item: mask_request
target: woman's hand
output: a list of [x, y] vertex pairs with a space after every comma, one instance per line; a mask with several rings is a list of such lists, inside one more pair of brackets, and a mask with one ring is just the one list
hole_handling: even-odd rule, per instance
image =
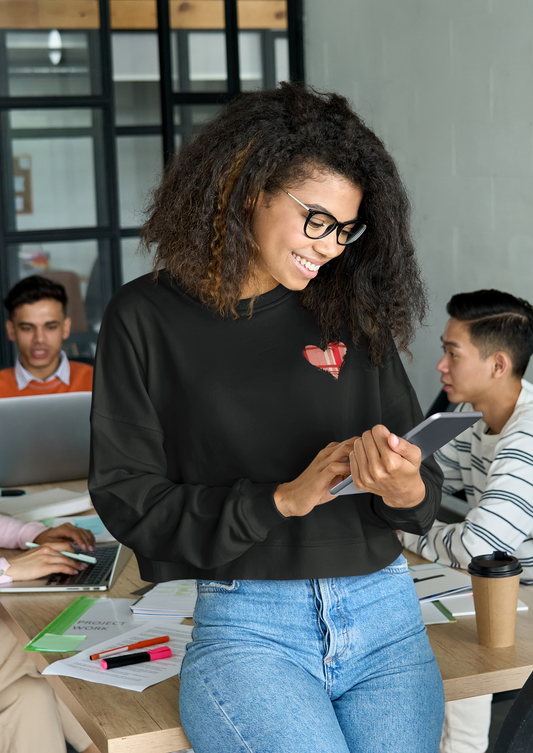
[[365, 432], [354, 444], [353, 450], [350, 454], [350, 466], [354, 485], [362, 491], [369, 492], [382, 496], [384, 502], [389, 506], [403, 508], [413, 507], [424, 500], [426, 492], [425, 485], [420, 475], [421, 453], [418, 447], [391, 433], [385, 426], [377, 425], [370, 431]]
[[32, 549], [15, 556], [8, 558], [9, 566], [5, 572], [15, 581], [25, 581], [43, 577], [55, 573], [63, 573], [69, 575], [74, 575], [88, 566], [84, 563], [78, 562], [62, 555], [60, 551], [65, 548], [65, 543], [54, 543], [41, 546], [37, 549]]
[[349, 475], [349, 467], [346, 462], [352, 449], [355, 437], [340, 443], [334, 441], [321, 450], [308, 467], [293, 481], [280, 484], [274, 492], [274, 501], [280, 513], [285, 517], [298, 516], [304, 516], [317, 506], [328, 502], [335, 498], [328, 492], [331, 488]]
[[95, 539], [91, 531], [78, 527], [74, 526], [70, 523], [65, 523], [55, 528], [51, 528], [41, 533], [35, 537], [34, 542], [40, 545], [57, 542], [62, 544], [61, 549], [71, 551], [75, 551], [69, 542], [74, 541], [81, 549], [90, 551], [94, 550]]

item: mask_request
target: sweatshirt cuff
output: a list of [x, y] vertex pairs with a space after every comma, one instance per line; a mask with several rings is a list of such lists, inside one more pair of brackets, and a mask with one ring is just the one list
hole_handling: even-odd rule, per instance
[[8, 575], [7, 576], [6, 571], [10, 566], [8, 561], [4, 558], [0, 557], [0, 584], [7, 584], [11, 583], [13, 579]]
[[264, 540], [271, 529], [288, 519], [279, 512], [274, 500], [274, 492], [279, 484], [278, 482], [267, 484], [258, 484], [250, 482], [243, 482], [250, 485], [250, 489], [246, 489], [246, 496], [252, 498], [251, 513], [249, 519], [250, 527], [259, 538], [259, 540]]

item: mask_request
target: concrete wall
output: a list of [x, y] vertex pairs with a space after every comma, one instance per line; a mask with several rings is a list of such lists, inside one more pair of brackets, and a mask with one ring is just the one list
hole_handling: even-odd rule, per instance
[[[431, 312], [426, 330], [421, 330], [413, 347], [414, 361], [407, 369], [425, 411], [440, 388], [435, 366], [440, 356], [440, 337], [446, 320], [445, 305], [453, 293], [492, 286], [533, 301], [533, 3], [529, 0], [338, 0], [333, 5], [314, 0], [305, 1], [307, 83], [322, 90], [336, 90], [348, 97], [360, 115], [378, 133], [396, 159], [412, 199], [415, 236], [422, 269], [430, 291]], [[527, 377], [533, 379], [532, 365]]]

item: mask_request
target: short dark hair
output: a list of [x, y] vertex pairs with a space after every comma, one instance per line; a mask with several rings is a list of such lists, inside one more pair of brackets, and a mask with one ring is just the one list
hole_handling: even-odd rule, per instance
[[354, 341], [367, 337], [373, 363], [381, 364], [393, 337], [399, 350], [406, 350], [426, 309], [425, 287], [422, 283], [410, 232], [410, 204], [394, 161], [381, 141], [351, 108], [345, 98], [335, 93], [322, 94], [295, 84], [283, 83], [274, 90], [249, 92], [233, 100], [191, 141], [182, 147], [166, 170], [162, 183], [152, 196], [142, 234], [145, 249], [155, 248], [154, 269], [163, 268], [189, 292], [218, 313], [235, 316], [241, 290], [260, 253], [252, 233], [252, 216], [261, 191], [274, 196], [284, 187], [309, 179], [317, 170], [341, 175], [363, 191], [359, 214], [367, 222], [367, 231], [334, 260], [330, 261], [299, 295], [302, 306], [313, 312], [322, 330], [323, 341], [341, 338], [347, 329]]
[[13, 286], [4, 300], [4, 304], [7, 309], [11, 319], [16, 308], [26, 304], [32, 304], [44, 299], [54, 299], [60, 302], [62, 306], [64, 315], [66, 315], [67, 301], [67, 295], [64, 286], [46, 277], [39, 275], [34, 275], [22, 279]]
[[513, 374], [519, 378], [523, 376], [533, 352], [533, 307], [525, 300], [501, 291], [491, 289], [453, 295], [447, 305], [447, 313], [452, 317], [467, 324], [472, 343], [477, 347], [482, 358], [486, 358], [493, 353], [499, 350], [509, 353], [513, 366]]

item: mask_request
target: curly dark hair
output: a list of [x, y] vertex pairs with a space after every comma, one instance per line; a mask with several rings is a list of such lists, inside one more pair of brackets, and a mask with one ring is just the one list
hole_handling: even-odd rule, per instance
[[342, 175], [364, 192], [359, 214], [368, 223], [367, 231], [335, 259], [327, 263], [299, 295], [302, 306], [315, 313], [325, 342], [339, 338], [345, 326], [356, 344], [363, 334], [368, 338], [372, 363], [381, 365], [394, 337], [397, 348], [407, 352], [417, 324], [423, 320], [427, 301], [410, 233], [410, 205], [394, 162], [381, 141], [350, 108], [346, 99], [336, 93], [318, 93], [294, 84], [282, 83], [278, 89], [245, 94], [234, 100], [174, 157], [152, 197], [142, 235], [145, 250], [155, 247], [154, 269], [163, 268], [189, 292], [218, 313], [235, 315], [243, 284], [251, 277], [259, 251], [251, 231], [254, 208], [261, 191], [274, 196], [282, 186], [294, 186], [321, 170]]

